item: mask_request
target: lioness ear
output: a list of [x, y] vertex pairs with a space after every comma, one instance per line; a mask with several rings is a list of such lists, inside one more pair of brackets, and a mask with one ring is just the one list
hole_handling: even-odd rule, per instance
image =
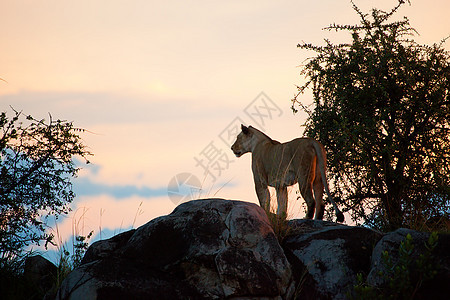
[[242, 131], [246, 136], [249, 132], [249, 128], [245, 126], [242, 124], [241, 123], [241, 129]]

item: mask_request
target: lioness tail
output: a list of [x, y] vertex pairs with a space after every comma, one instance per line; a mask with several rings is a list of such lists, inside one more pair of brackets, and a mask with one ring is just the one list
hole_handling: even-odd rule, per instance
[[344, 220], [344, 215], [339, 209], [332, 196], [331, 195], [328, 185], [328, 183], [326, 175], [326, 159], [325, 152], [321, 145], [320, 146], [319, 142], [315, 141], [313, 144], [318, 158], [318, 166], [320, 170], [321, 175], [324, 187], [329, 199], [333, 206], [334, 207], [338, 223], [339, 222], [343, 222]]

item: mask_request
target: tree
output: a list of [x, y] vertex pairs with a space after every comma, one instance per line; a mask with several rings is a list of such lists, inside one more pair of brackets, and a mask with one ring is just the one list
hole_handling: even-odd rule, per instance
[[[417, 44], [413, 39], [415, 32], [406, 17], [398, 21], [389, 21], [405, 2], [400, 0], [398, 5], [388, 13], [373, 8], [371, 15], [362, 13], [357, 6], [353, 5], [361, 20], [360, 25], [330, 25], [327, 30], [348, 31], [351, 36], [351, 43], [334, 45], [328, 39], [325, 46], [317, 46], [305, 43], [299, 44], [298, 48], [315, 51], [316, 55], [305, 63], [302, 73], [307, 79], [305, 84], [298, 87], [299, 91], [292, 101], [294, 112], [299, 106], [309, 114], [306, 123], [306, 134], [319, 140], [329, 149], [328, 158], [329, 176], [335, 188], [335, 195], [345, 206], [344, 211], [349, 211], [355, 221], [381, 229], [393, 229], [403, 226], [416, 227], [431, 218], [450, 215], [450, 54], [441, 45], [446, 41], [430, 46]], [[308, 88], [312, 89], [314, 109], [310, 109], [299, 100]]]
[[31, 116], [25, 116], [20, 112], [13, 110], [14, 116], [9, 120], [5, 111], [0, 113], [0, 154], [0, 260], [1, 264], [22, 254], [25, 246], [42, 241], [51, 242], [53, 236], [46, 233], [46, 218], [50, 215], [58, 215], [70, 211], [68, 204], [73, 200], [74, 196], [70, 179], [76, 176], [78, 170], [73, 161], [73, 156], [80, 156], [88, 162], [86, 157], [90, 154], [86, 149], [77, 133], [83, 130], [75, 128], [71, 122], [58, 120], [54, 121], [51, 116], [49, 121], [35, 119]]

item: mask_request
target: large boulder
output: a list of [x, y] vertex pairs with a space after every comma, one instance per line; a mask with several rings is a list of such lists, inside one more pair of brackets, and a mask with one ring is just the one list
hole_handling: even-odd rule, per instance
[[157, 218], [142, 226], [136, 230], [124, 233], [109, 240], [94, 243], [88, 250], [81, 266], [72, 272], [63, 283], [56, 299], [215, 299], [232, 298], [249, 299], [253, 297], [272, 299], [290, 299], [293, 288], [291, 267], [269, 223], [265, 212], [258, 206], [251, 203], [218, 199], [192, 201], [178, 206], [170, 215]]
[[383, 235], [379, 232], [361, 227], [350, 227], [330, 222], [314, 220], [292, 220], [289, 225], [291, 231], [284, 241], [283, 246], [287, 256], [293, 267], [296, 281], [296, 289], [295, 294], [297, 299], [346, 299], [348, 294], [357, 282], [357, 274], [362, 272], [366, 274], [370, 271], [370, 259], [373, 248]]

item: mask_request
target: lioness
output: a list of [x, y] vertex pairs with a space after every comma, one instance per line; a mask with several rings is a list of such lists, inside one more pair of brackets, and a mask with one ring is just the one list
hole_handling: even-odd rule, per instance
[[326, 178], [326, 155], [322, 144], [312, 138], [298, 138], [286, 143], [281, 143], [272, 139], [262, 132], [250, 126], [241, 125], [242, 132], [237, 137], [236, 141], [231, 148], [235, 155], [239, 157], [248, 152], [252, 152], [252, 169], [256, 191], [261, 207], [269, 212], [270, 198], [268, 186], [276, 188], [278, 206], [277, 215], [282, 218], [287, 218], [287, 187], [298, 183], [300, 192], [307, 204], [307, 211], [306, 218], [311, 219], [315, 213], [315, 219], [323, 219], [324, 211], [323, 193], [324, 187], [330, 200], [334, 207], [338, 221], [343, 223], [344, 217], [330, 194]]

